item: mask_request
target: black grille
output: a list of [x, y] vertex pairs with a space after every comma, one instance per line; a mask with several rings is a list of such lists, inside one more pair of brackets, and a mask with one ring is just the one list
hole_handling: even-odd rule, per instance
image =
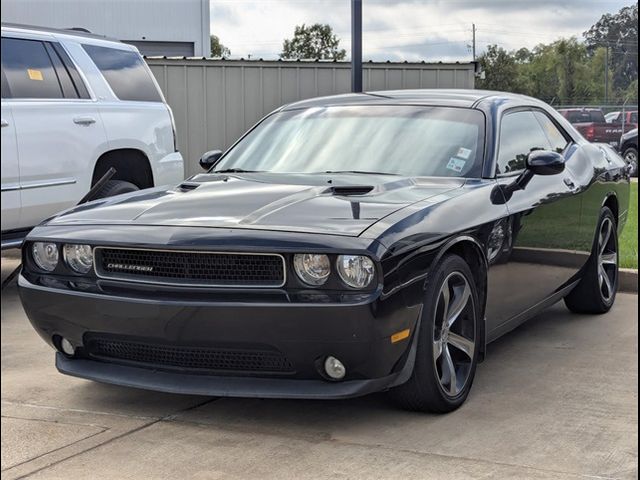
[[85, 347], [89, 356], [93, 357], [139, 363], [148, 366], [161, 368], [203, 371], [233, 372], [258, 373], [293, 373], [294, 369], [289, 360], [281, 353], [277, 351], [244, 350], [234, 349], [176, 346], [151, 344], [125, 340], [119, 340], [99, 338], [91, 338], [86, 341]]
[[155, 283], [164, 283], [211, 286], [235, 286], [278, 287], [284, 285], [284, 263], [280, 255], [168, 251], [106, 248], [96, 248], [96, 266], [100, 275], [106, 277], [145, 281]]

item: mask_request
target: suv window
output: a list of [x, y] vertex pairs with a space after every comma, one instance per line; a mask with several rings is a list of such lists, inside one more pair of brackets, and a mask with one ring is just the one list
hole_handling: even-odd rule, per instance
[[552, 151], [559, 153], [563, 152], [569, 143], [565, 136], [547, 115], [539, 111], [535, 111], [534, 114], [547, 137]]
[[630, 116], [630, 123], [638, 124], [638, 113], [636, 112], [632, 112]]
[[133, 51], [83, 44], [84, 49], [99, 69], [116, 96], [122, 100], [158, 102], [163, 101], [140, 55]]
[[63, 98], [63, 92], [55, 69], [43, 41], [9, 38], [1, 38], [1, 50], [2, 68], [7, 82], [8, 92], [3, 91], [3, 96], [14, 98], [43, 98], [52, 99]]
[[538, 120], [532, 111], [518, 111], [511, 113], [507, 113], [503, 118], [501, 123], [497, 167], [496, 175], [503, 175], [521, 171], [525, 168], [525, 161], [528, 154], [533, 150], [548, 150], [551, 146]]

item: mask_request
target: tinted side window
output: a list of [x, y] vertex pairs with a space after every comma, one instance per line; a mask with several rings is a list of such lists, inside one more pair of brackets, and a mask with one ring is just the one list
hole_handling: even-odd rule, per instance
[[1, 97], [4, 98], [10, 98], [11, 96], [6, 77], [4, 70], [4, 67], [2, 67], [1, 74]]
[[117, 97], [122, 100], [160, 102], [161, 97], [140, 56], [135, 52], [131, 51], [91, 45], [83, 45], [83, 47], [99, 69]]
[[637, 112], [633, 112], [630, 116], [630, 123], [638, 123], [638, 116]]
[[591, 110], [589, 116], [590, 114], [590, 121], [596, 123], [606, 123], [604, 115], [601, 111], [593, 110]]
[[563, 152], [566, 147], [569, 143], [563, 134], [548, 116], [541, 112], [537, 111], [534, 114], [547, 137], [552, 151], [559, 153]]
[[532, 111], [517, 111], [519, 112], [509, 113], [503, 117], [500, 132], [499, 146], [497, 168], [497, 175], [509, 174], [520, 171], [524, 169], [527, 156], [532, 150], [543, 149], [550, 149], [550, 144]]
[[10, 38], [2, 38], [1, 45], [2, 66], [12, 98], [54, 98], [63, 98], [63, 93], [57, 75], [44, 43], [40, 41]]
[[90, 95], [78, 71], [70, 58], [60, 44], [56, 43], [52, 43], [51, 46], [61, 61], [65, 74], [69, 76], [73, 84], [76, 95], [78, 98], [89, 99]]

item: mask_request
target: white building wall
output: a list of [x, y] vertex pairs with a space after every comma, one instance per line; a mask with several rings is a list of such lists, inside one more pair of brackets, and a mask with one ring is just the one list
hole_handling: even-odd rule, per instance
[[17, 23], [55, 28], [83, 27], [94, 33], [126, 41], [169, 42], [193, 42], [195, 56], [210, 56], [209, 0], [0, 0], [2, 22]]

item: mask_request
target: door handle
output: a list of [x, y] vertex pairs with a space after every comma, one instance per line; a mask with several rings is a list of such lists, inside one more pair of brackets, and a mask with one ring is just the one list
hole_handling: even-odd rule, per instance
[[9, 122], [6, 120], [5, 119], [1, 119], [1, 127], [5, 127], [9, 126]]
[[563, 180], [566, 186], [570, 188], [571, 190], [575, 190], [575, 183], [569, 178], [564, 178], [564, 180]]
[[96, 120], [92, 117], [75, 117], [73, 120], [74, 123], [80, 125], [90, 125], [96, 122]]

